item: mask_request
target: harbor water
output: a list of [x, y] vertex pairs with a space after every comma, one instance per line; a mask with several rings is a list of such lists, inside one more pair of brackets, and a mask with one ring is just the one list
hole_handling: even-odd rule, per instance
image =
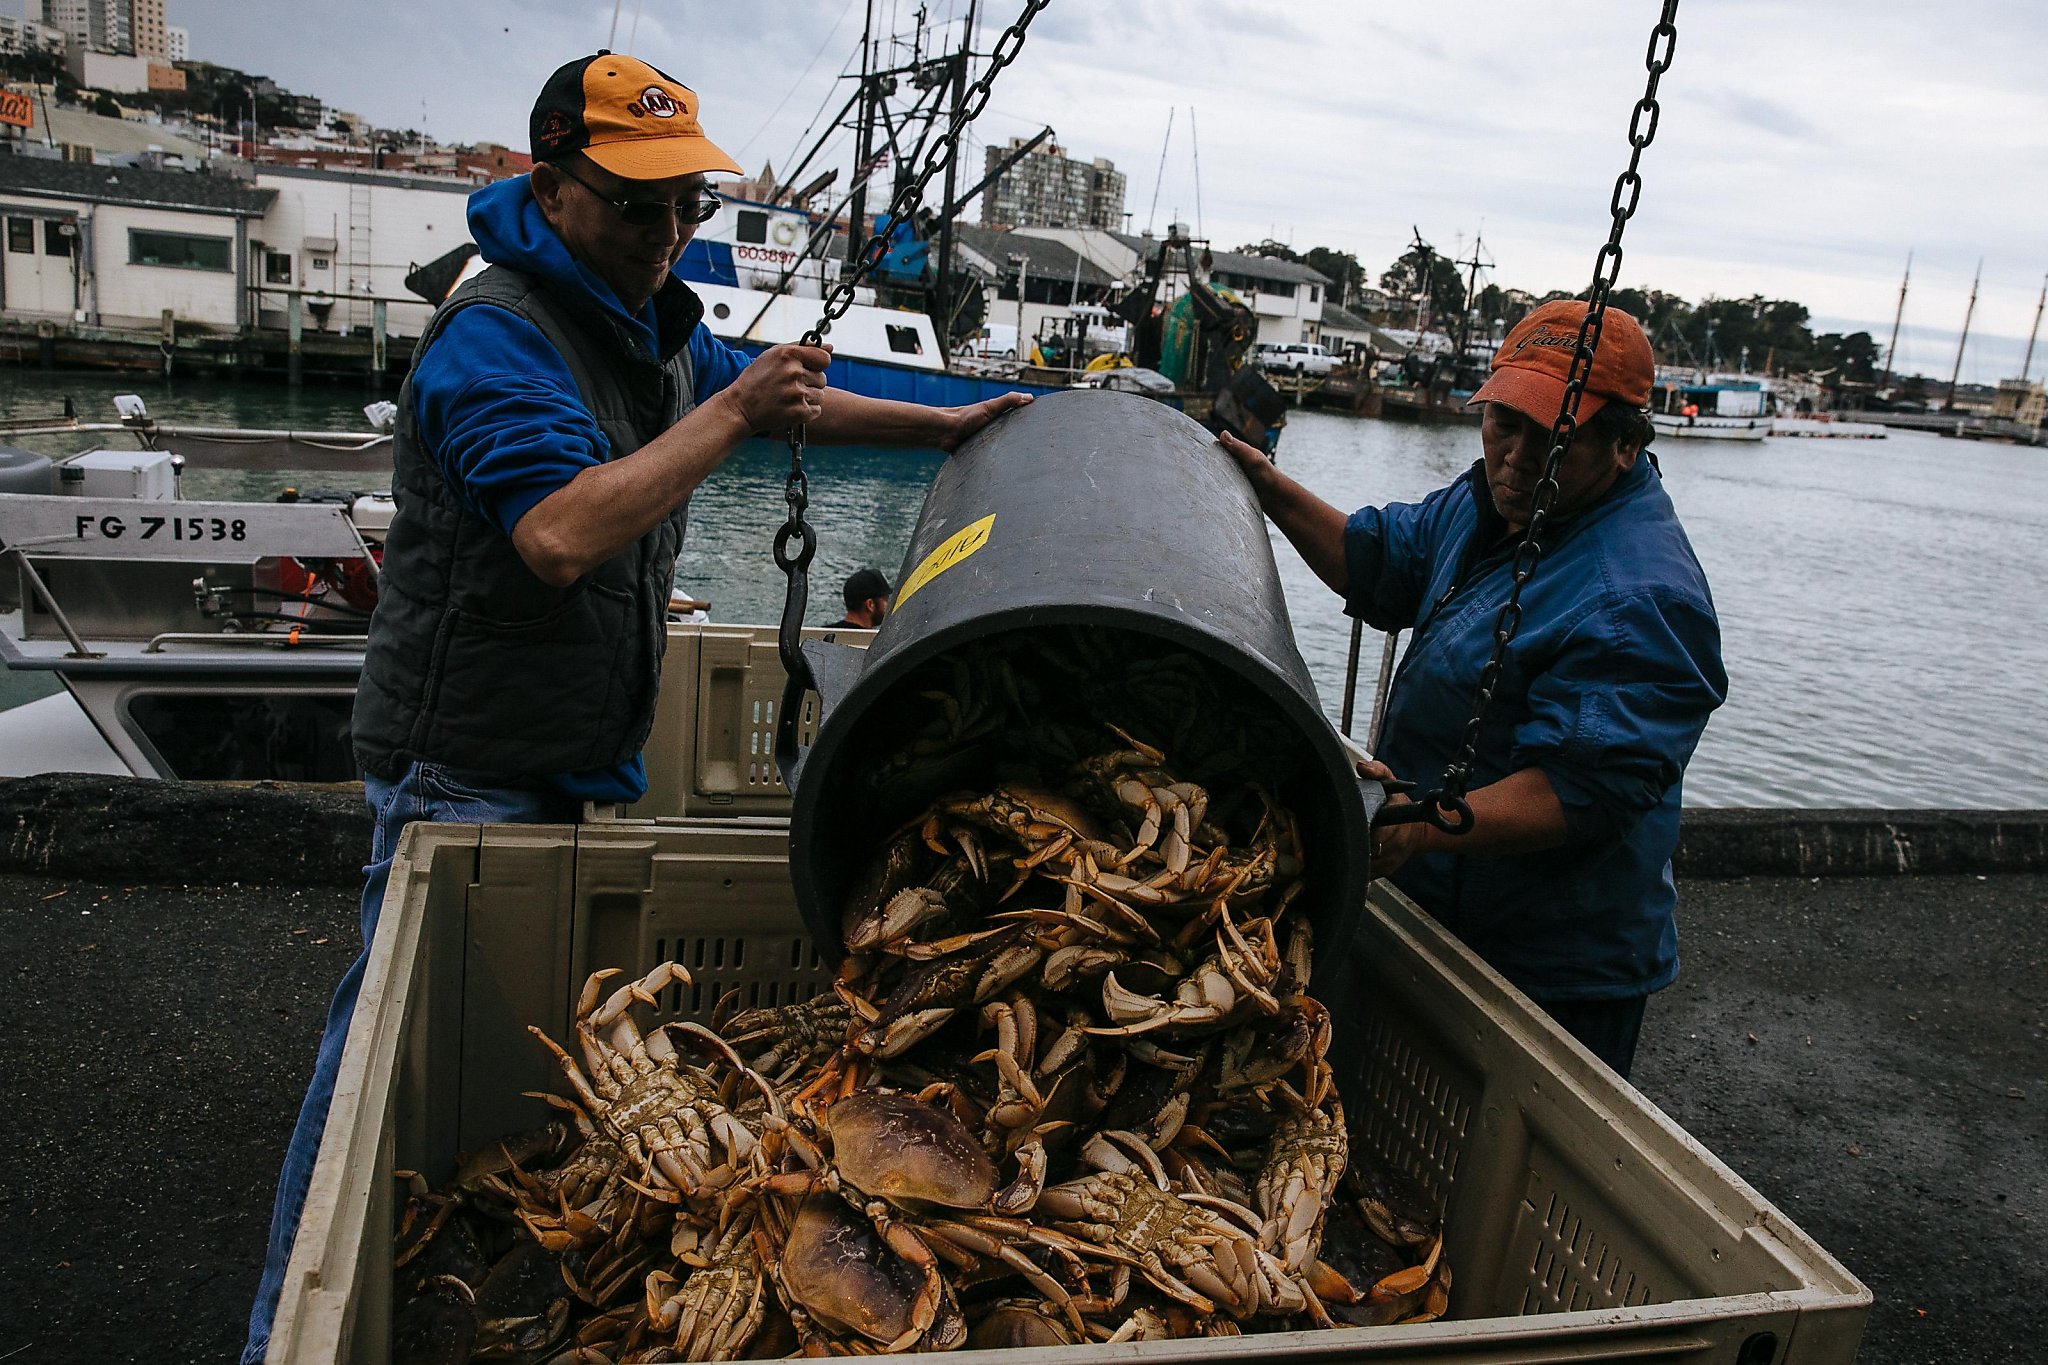
[[[1664, 478], [1715, 591], [1731, 688], [1686, 776], [1688, 805], [2034, 808], [2048, 806], [2048, 708], [2040, 703], [2048, 665], [2048, 618], [2038, 594], [2048, 579], [2048, 452], [1895, 431], [1884, 441], [1669, 442], [1658, 452]], [[768, 547], [782, 516], [786, 448], [755, 441], [740, 450], [694, 497], [678, 586], [710, 603], [714, 621], [774, 622], [783, 590]], [[837, 586], [854, 568], [873, 564], [894, 578], [938, 453], [824, 448], [811, 459], [811, 519], [820, 536], [810, 620], [821, 625], [838, 616]], [[1418, 426], [1306, 412], [1292, 415], [1280, 449], [1286, 470], [1340, 507], [1417, 499], [1455, 477], [1479, 454], [1475, 428]], [[67, 395], [86, 419], [110, 417], [113, 392], [141, 392], [159, 420], [212, 425], [360, 430], [366, 394], [335, 389], [149, 381], [13, 371], [0, 378], [0, 419], [56, 413]], [[1297, 638], [1330, 715], [1341, 710], [1349, 625], [1333, 597], [1279, 538], [1275, 540]], [[287, 483], [334, 488], [343, 475], [232, 475], [194, 470], [187, 478], [187, 496], [268, 497]], [[1382, 639], [1366, 631], [1357, 714], [1369, 714]], [[0, 675], [0, 707], [48, 692], [46, 679]], [[1104, 544], [1101, 553], [1144, 557], [1146, 544]], [[84, 443], [24, 442], [56, 455]]]

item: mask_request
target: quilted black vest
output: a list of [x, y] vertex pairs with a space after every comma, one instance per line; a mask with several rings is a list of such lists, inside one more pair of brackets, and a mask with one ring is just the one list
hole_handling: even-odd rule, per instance
[[[617, 765], [638, 754], [652, 726], [674, 566], [684, 535], [687, 501], [627, 549], [567, 587], [553, 587], [532, 574], [505, 533], [467, 510], [418, 439], [412, 379], [400, 391], [394, 442], [394, 517], [387, 536], [380, 589], [354, 709], [352, 741], [363, 770], [392, 781], [414, 760], [507, 777], [541, 777]], [[564, 300], [522, 274], [494, 265], [457, 289], [439, 308], [412, 356], [414, 370], [452, 316], [468, 306], [501, 307], [531, 322], [564, 358], [615, 459], [634, 453], [695, 406], [687, 340], [703, 308], [687, 287], [671, 278], [655, 300], [667, 356], [651, 358], [617, 318]]]

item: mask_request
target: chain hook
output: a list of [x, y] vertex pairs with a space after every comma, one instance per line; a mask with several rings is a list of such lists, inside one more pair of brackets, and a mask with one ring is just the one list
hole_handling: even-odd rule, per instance
[[[808, 570], [817, 549], [817, 536], [806, 520], [809, 485], [804, 467], [805, 429], [800, 424], [789, 431], [790, 469], [785, 482], [786, 519], [774, 538], [774, 561], [786, 577], [785, 601], [776, 643], [787, 679], [776, 721], [775, 757], [787, 782], [798, 755], [803, 694], [815, 690], [815, 678], [801, 650], [803, 621], [808, 605]], [[879, 245], [888, 241], [899, 224], [911, 218], [933, 178], [951, 162], [963, 131], [985, 107], [996, 75], [1018, 56], [1029, 24], [1051, 0], [1027, 0], [1025, 9], [995, 43], [986, 72], [968, 87], [943, 136], [930, 148], [918, 174], [900, 187], [874, 240]], [[886, 254], [885, 250], [865, 251], [838, 280], [822, 306], [818, 322], [802, 337], [800, 345], [820, 347], [834, 322], [852, 305], [857, 288]]]

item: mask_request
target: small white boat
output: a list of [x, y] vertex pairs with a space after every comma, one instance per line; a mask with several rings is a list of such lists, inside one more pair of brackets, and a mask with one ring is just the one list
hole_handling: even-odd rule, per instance
[[1767, 417], [1725, 417], [1705, 415], [1686, 416], [1677, 414], [1652, 413], [1652, 422], [1659, 437], [1686, 439], [1706, 439], [1726, 441], [1761, 441], [1772, 433], [1774, 419]]
[[1774, 419], [1766, 412], [1766, 391], [1762, 380], [1713, 376], [1688, 382], [1665, 379], [1653, 395], [1651, 420], [1658, 436], [1667, 438], [1733, 441], [1761, 441], [1771, 434]]

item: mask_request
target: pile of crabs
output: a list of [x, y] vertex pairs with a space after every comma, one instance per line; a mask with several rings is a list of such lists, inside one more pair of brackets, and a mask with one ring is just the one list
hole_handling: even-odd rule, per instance
[[[1308, 992], [1313, 935], [1297, 904], [1309, 851], [1263, 768], [1274, 752], [1193, 661], [1079, 658], [1070, 676], [1028, 682], [1000, 655], [968, 656], [921, 693], [927, 715], [878, 791], [961, 777], [964, 751], [984, 784], [947, 787], [883, 840], [843, 905], [844, 959], [830, 988], [803, 1002], [645, 1026], [690, 978], [673, 962], [619, 985], [610, 970], [590, 977], [575, 1008], [572, 1049], [533, 1031], [560, 1063], [571, 1097], [546, 1096], [562, 1120], [479, 1153], [440, 1194], [416, 1191], [400, 1218], [394, 1351], [401, 1361], [521, 1360], [587, 1364], [1094, 1343], [1427, 1321], [1449, 1306], [1440, 1212], [1414, 1181], [1351, 1146], [1329, 1061], [1330, 1015]], [[1103, 720], [1139, 665], [1153, 686]], [[1094, 716], [1048, 729], [1047, 713]]]

